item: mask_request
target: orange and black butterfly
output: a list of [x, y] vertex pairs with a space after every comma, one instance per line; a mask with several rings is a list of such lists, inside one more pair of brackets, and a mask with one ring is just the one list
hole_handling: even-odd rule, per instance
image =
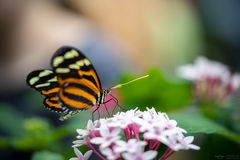
[[[49, 109], [58, 112], [63, 113], [63, 116], [60, 117], [60, 120], [64, 120], [68, 118], [82, 110], [86, 110], [91, 108], [96, 105], [96, 106], [100, 107], [100, 105], [105, 103], [105, 99], [112, 89], [118, 88], [127, 83], [115, 86], [108, 89], [103, 89], [98, 75], [96, 71], [88, 58], [84, 56], [84, 54], [75, 48], [66, 46], [65, 46], [58, 49], [53, 56], [51, 60], [52, 70], [45, 70], [47, 69], [32, 71], [27, 77], [27, 81], [28, 85], [32, 87], [41, 93], [45, 98], [43, 104]], [[147, 76], [143, 76], [134, 80], [133, 81], [137, 80], [141, 78], [145, 78]]]

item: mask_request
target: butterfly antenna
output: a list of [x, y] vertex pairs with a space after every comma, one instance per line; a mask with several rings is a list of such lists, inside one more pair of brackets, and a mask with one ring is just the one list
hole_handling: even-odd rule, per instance
[[137, 78], [125, 83], [119, 84], [110, 88], [111, 90], [114, 89], [121, 88], [123, 86], [131, 83], [137, 81], [141, 79], [147, 78], [149, 75], [144, 75], [146, 76], [142, 76]]

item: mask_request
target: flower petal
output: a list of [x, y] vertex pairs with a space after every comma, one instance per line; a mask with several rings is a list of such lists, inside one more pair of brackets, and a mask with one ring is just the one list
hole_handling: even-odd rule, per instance
[[77, 131], [79, 135], [83, 135], [87, 134], [87, 131], [82, 129], [78, 129], [75, 131]]
[[189, 137], [185, 137], [184, 140], [187, 144], [192, 143], [194, 139], [194, 137], [192, 136], [187, 136]]
[[91, 130], [95, 128], [94, 127], [92, 120], [89, 120], [87, 124], [87, 130]]
[[108, 130], [107, 126], [101, 126], [103, 127], [99, 128], [100, 133], [102, 137], [104, 137], [108, 135], [109, 135], [109, 128]]
[[75, 147], [74, 146], [74, 151], [78, 158], [83, 157], [83, 154], [80, 152], [82, 151], [80, 151]]
[[190, 149], [199, 150], [201, 148], [198, 146], [193, 144], [189, 144], [188, 146]]
[[104, 139], [100, 137], [94, 137], [96, 138], [92, 138], [90, 141], [91, 143], [96, 144], [100, 144], [104, 142]]
[[93, 151], [91, 150], [87, 151], [84, 155], [84, 159], [86, 160], [89, 159], [89, 158], [91, 155]]
[[125, 160], [134, 160], [134, 155], [133, 155], [129, 153], [123, 153], [122, 156], [124, 159]]
[[111, 134], [113, 137], [118, 135], [121, 131], [121, 129], [119, 128], [114, 128], [114, 129], [111, 133]]
[[157, 151], [149, 150], [151, 151], [147, 151], [143, 153], [144, 160], [150, 160], [156, 157], [157, 155]]

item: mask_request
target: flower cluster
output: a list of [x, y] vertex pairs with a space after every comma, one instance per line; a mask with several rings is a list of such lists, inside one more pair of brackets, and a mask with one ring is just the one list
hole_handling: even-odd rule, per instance
[[225, 102], [236, 90], [240, 85], [240, 75], [236, 73], [234, 74], [231, 73], [227, 66], [219, 62], [209, 60], [203, 57], [200, 57], [196, 59], [195, 64], [189, 64], [182, 66], [177, 69], [177, 74], [181, 77], [188, 80], [192, 81], [194, 85], [194, 93], [197, 98], [201, 100], [209, 101], [219, 103]]
[[[120, 112], [110, 118], [106, 119], [101, 119], [93, 122], [89, 119], [86, 130], [78, 129], [77, 130], [78, 133], [77, 140], [72, 143], [74, 148], [84, 145], [88, 147], [97, 156], [101, 159], [108, 159], [113, 160], [117, 159], [136, 160], [150, 160], [156, 158], [163, 160], [167, 159], [170, 156], [175, 152], [181, 150], [185, 150], [192, 149], [197, 150], [200, 148], [192, 143], [194, 138], [191, 136], [186, 137], [183, 135], [187, 132], [185, 130], [177, 126], [177, 122], [175, 120], [171, 120], [165, 113], [158, 112], [157, 113], [154, 108], [151, 109], [147, 109], [147, 111], [141, 111], [137, 109], [126, 111], [128, 112]], [[164, 152], [160, 154], [159, 149], [164, 150]]]

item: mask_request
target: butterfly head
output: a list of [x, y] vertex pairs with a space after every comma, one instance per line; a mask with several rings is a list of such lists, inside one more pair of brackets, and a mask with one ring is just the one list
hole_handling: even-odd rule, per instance
[[104, 89], [103, 91], [106, 96], [111, 92], [111, 89], [109, 87], [108, 89]]
[[99, 104], [101, 104], [105, 102], [106, 97], [111, 91], [111, 89], [103, 89], [102, 92], [100, 99], [99, 103], [100, 102]]

